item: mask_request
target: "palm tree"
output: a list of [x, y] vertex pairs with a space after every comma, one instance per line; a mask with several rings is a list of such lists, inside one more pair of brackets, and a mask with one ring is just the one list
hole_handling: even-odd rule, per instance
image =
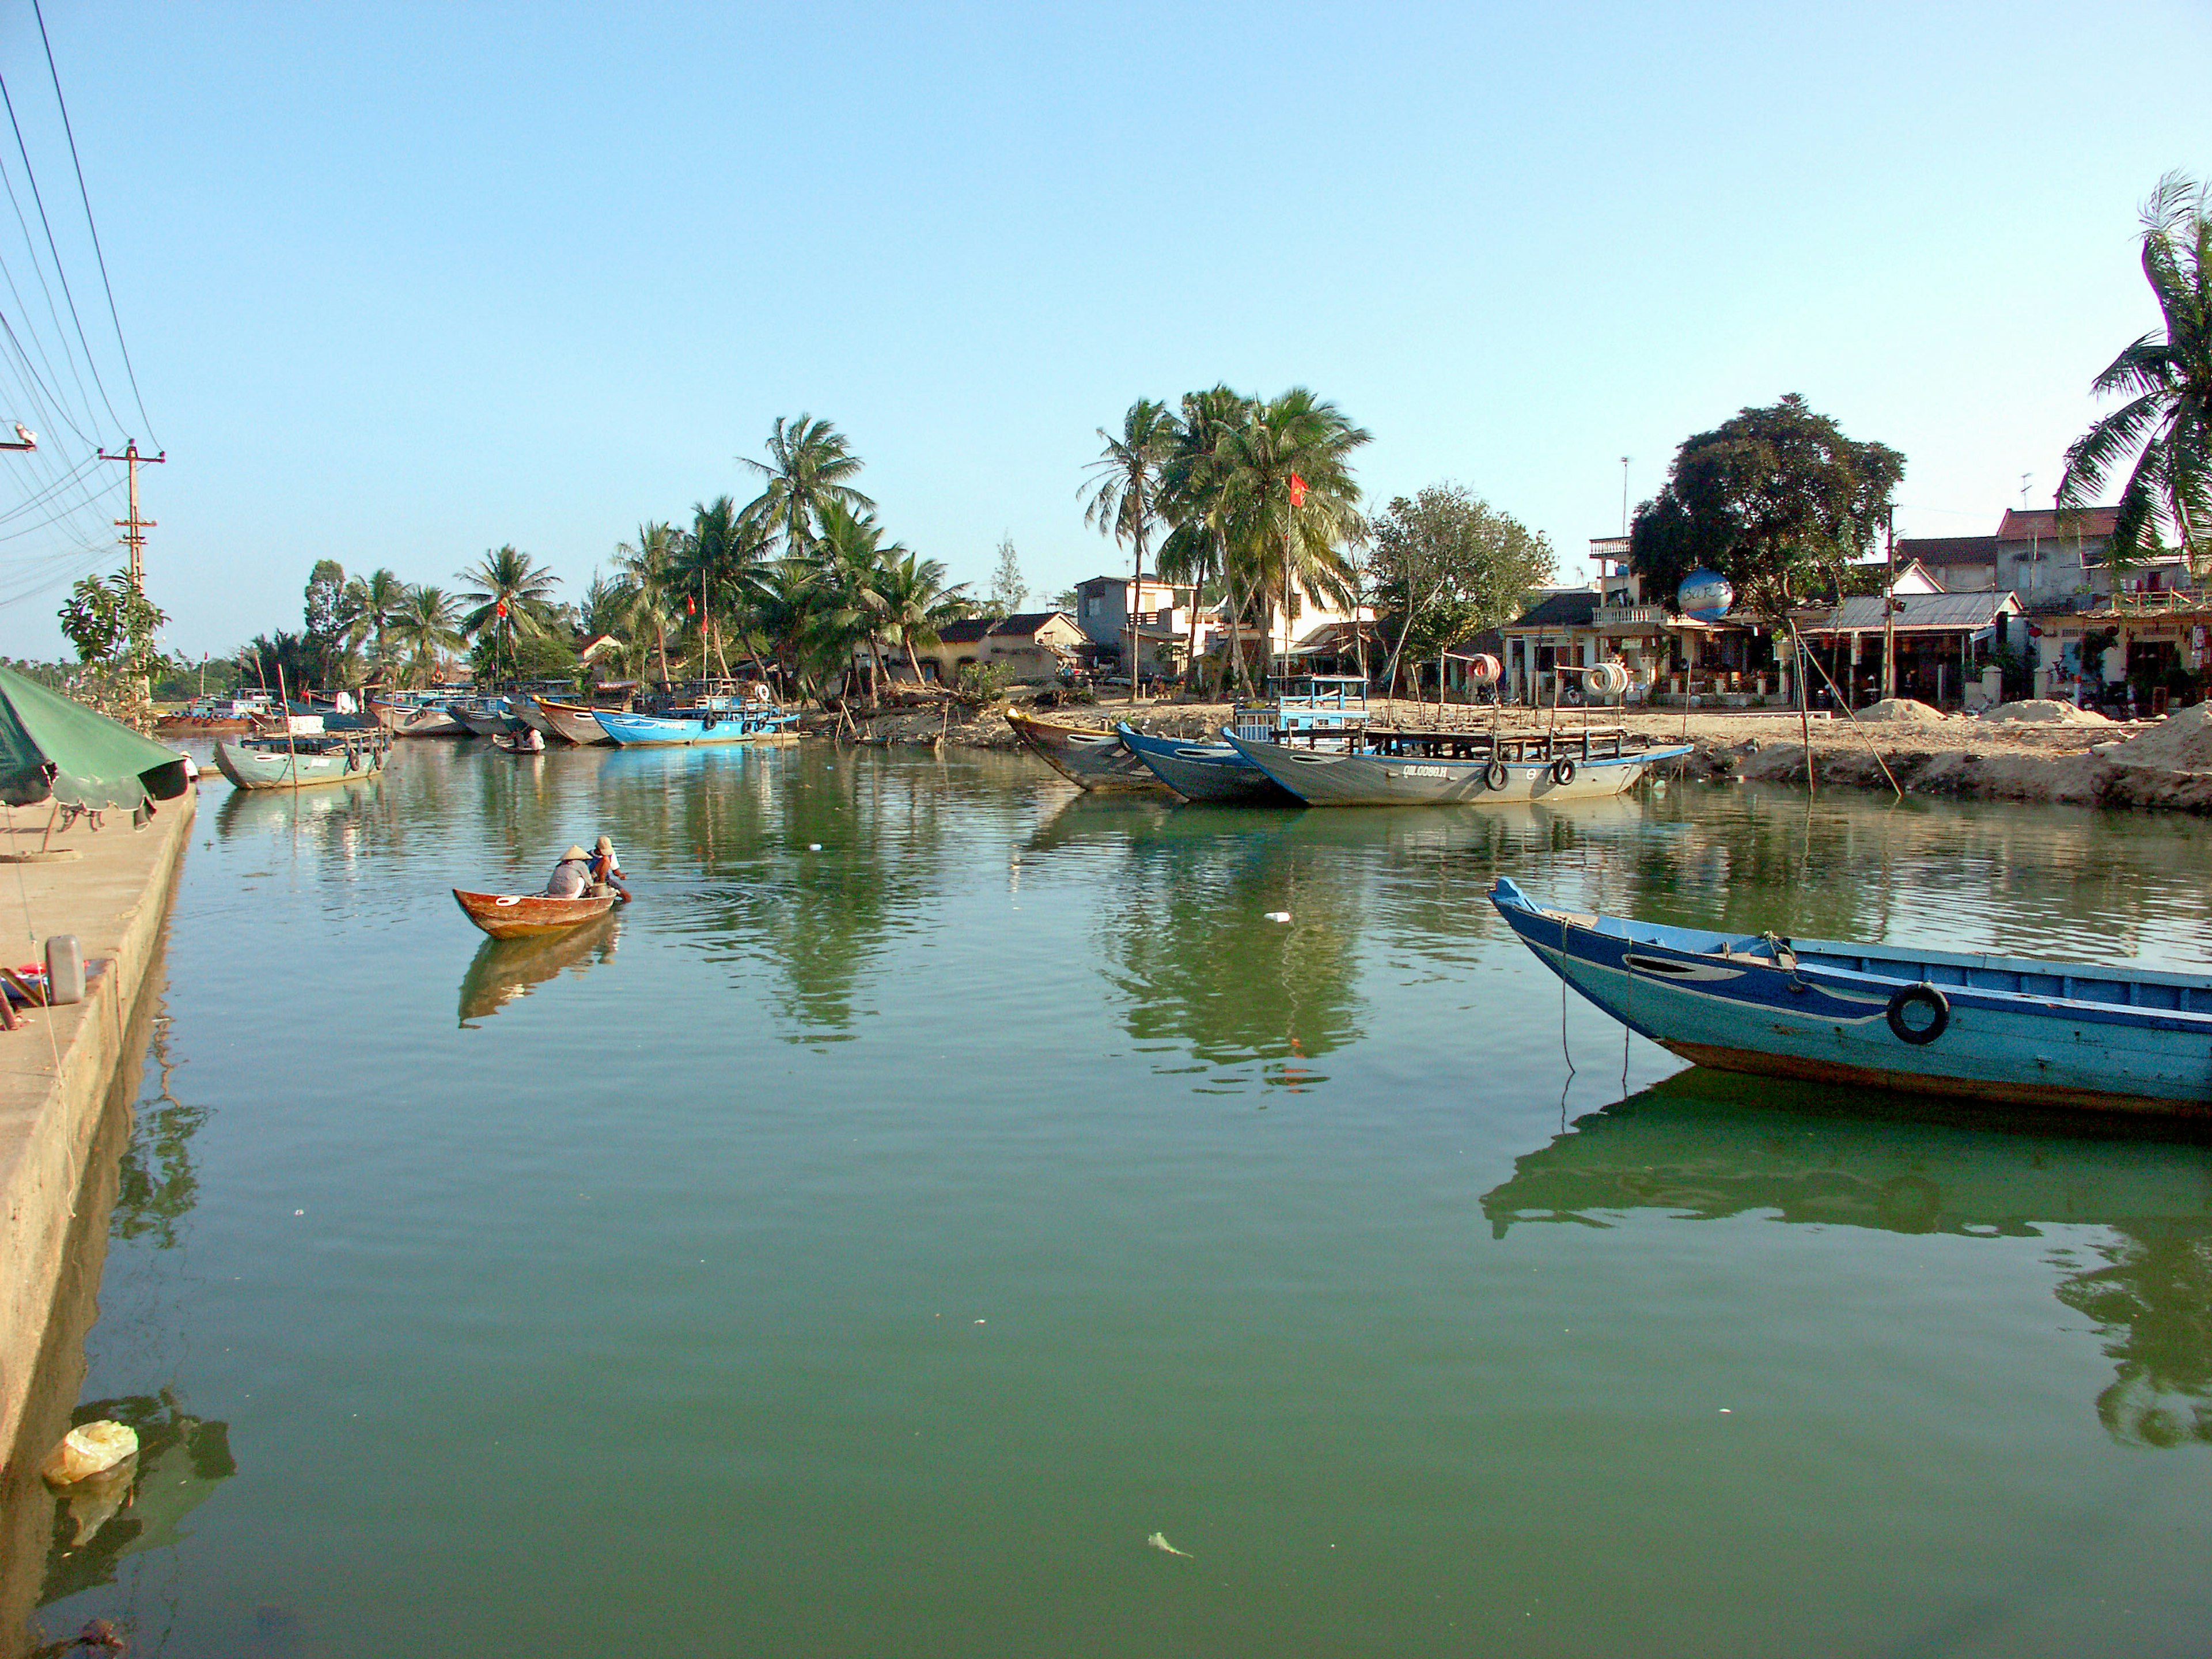
[[2124, 456], [2140, 451], [2118, 504], [2107, 556], [2122, 566], [2154, 548], [2161, 525], [2172, 527], [2192, 568], [2212, 547], [2212, 212], [2208, 212], [2208, 187], [2176, 171], [2164, 177], [2142, 210], [2143, 270], [2166, 322], [2164, 338], [2148, 333], [2124, 349], [2093, 384], [2094, 392], [2131, 394], [2129, 403], [2100, 420], [2070, 447], [2055, 504], [2063, 511], [2091, 503]]
[[535, 637], [549, 629], [553, 610], [551, 593], [560, 579], [509, 544], [489, 551], [472, 568], [460, 572], [459, 580], [472, 584], [472, 590], [459, 596], [461, 604], [472, 607], [460, 622], [461, 631], [470, 638], [492, 635], [495, 657], [497, 643], [503, 640], [508, 647], [511, 664], [515, 639]]
[[[1164, 580], [1189, 583], [1194, 590], [1187, 675], [1194, 673], [1197, 661], [1200, 604], [1209, 585], [1224, 587], [1228, 578], [1222, 471], [1218, 464], [1222, 434], [1248, 420], [1251, 400], [1221, 384], [1206, 392], [1185, 394], [1161, 483], [1161, 514], [1172, 528], [1159, 550], [1158, 566]], [[1243, 596], [1229, 591], [1230, 648], [1223, 679], [1242, 669], [1238, 619], [1244, 605]]]
[[632, 626], [652, 626], [664, 685], [670, 680], [666, 651], [666, 634], [677, 580], [676, 573], [683, 541], [682, 532], [665, 521], [647, 520], [640, 524], [635, 542], [618, 544], [615, 550], [616, 567], [635, 589]]
[[357, 652], [368, 643], [370, 662], [379, 666], [388, 665], [387, 634], [390, 616], [405, 595], [408, 587], [392, 569], [380, 568], [367, 577], [355, 576], [346, 582], [339, 604], [343, 641], [349, 652]]
[[767, 480], [763, 493], [744, 508], [744, 517], [757, 522], [781, 542], [786, 557], [807, 556], [828, 510], [836, 505], [851, 511], [871, 511], [876, 504], [851, 483], [864, 465], [831, 423], [803, 413], [793, 421], [777, 417], [766, 447], [769, 459], [764, 462], [737, 458]]
[[696, 605], [701, 629], [702, 675], [706, 674], [708, 641], [726, 677], [729, 671], [724, 648], [723, 619], [730, 619], [742, 632], [761, 586], [767, 535], [760, 523], [743, 514], [726, 494], [709, 502], [695, 504], [693, 526], [682, 538], [674, 573], [687, 600]]
[[387, 638], [392, 648], [404, 656], [410, 678], [425, 678], [435, 668], [441, 652], [459, 648], [464, 642], [456, 601], [439, 587], [428, 586], [407, 586], [386, 619]]
[[877, 633], [895, 649], [904, 649], [916, 684], [922, 679], [914, 647], [937, 644], [940, 623], [952, 619], [945, 614], [948, 600], [955, 600], [958, 591], [945, 586], [945, 568], [941, 562], [902, 550], [884, 561], [876, 590], [884, 602]]
[[612, 650], [601, 653], [594, 660], [611, 660], [623, 678], [635, 678], [644, 665], [646, 643], [641, 625], [647, 618], [643, 596], [635, 583], [623, 574], [603, 578], [595, 571], [586, 592], [576, 623], [580, 645], [605, 637], [614, 641]]
[[1288, 672], [1289, 621], [1300, 591], [1348, 604], [1351, 578], [1341, 550], [1365, 534], [1358, 508], [1360, 495], [1347, 460], [1351, 452], [1371, 441], [1371, 434], [1352, 424], [1332, 403], [1317, 398], [1305, 387], [1295, 387], [1274, 399], [1253, 404], [1246, 420], [1224, 431], [1217, 459], [1231, 568], [1242, 568], [1252, 590], [1268, 595], [1269, 631], [1273, 632], [1274, 597], [1280, 595], [1285, 631], [1283, 672]]
[[1127, 410], [1120, 437], [1097, 428], [1104, 447], [1098, 459], [1091, 465], [1091, 480], [1086, 484], [1085, 521], [1109, 537], [1133, 545], [1135, 574], [1130, 593], [1127, 666], [1133, 704], [1137, 694], [1139, 605], [1148, 538], [1159, 516], [1162, 472], [1171, 455], [1179, 428], [1174, 416], [1159, 401], [1140, 398]]
[[849, 665], [853, 650], [865, 642], [869, 654], [871, 700], [880, 696], [882, 633], [893, 610], [890, 591], [893, 572], [911, 553], [900, 544], [884, 544], [882, 529], [872, 514], [856, 514], [841, 502], [832, 502], [823, 514], [815, 547], [826, 601], [818, 615], [819, 638], [833, 660]]

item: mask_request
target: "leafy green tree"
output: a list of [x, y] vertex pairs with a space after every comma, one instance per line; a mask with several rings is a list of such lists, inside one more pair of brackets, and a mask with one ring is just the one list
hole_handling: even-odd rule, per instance
[[257, 635], [240, 653], [250, 669], [248, 677], [257, 684], [274, 690], [280, 686], [291, 696], [314, 684], [324, 660], [324, 647], [304, 634], [279, 630], [273, 635]]
[[1303, 387], [1295, 387], [1274, 399], [1251, 404], [1245, 419], [1221, 432], [1216, 458], [1230, 562], [1242, 578], [1244, 592], [1265, 596], [1271, 633], [1275, 602], [1279, 598], [1285, 619], [1286, 648], [1291, 636], [1286, 619], [1297, 610], [1298, 591], [1347, 604], [1351, 576], [1345, 550], [1365, 533], [1359, 509], [1360, 492], [1348, 460], [1352, 452], [1372, 440], [1370, 433], [1352, 424], [1336, 406]]
[[1552, 580], [1557, 563], [1549, 540], [1453, 483], [1422, 489], [1413, 498], [1396, 497], [1370, 526], [1369, 576], [1378, 609], [1400, 622], [1385, 682], [1395, 694], [1401, 662], [1409, 647], [1419, 660], [1475, 631], [1510, 620], [1522, 610], [1528, 592]]
[[848, 665], [855, 653], [865, 647], [869, 659], [872, 698], [879, 694], [883, 669], [881, 655], [882, 632], [891, 613], [890, 576], [895, 568], [911, 555], [902, 544], [883, 543], [883, 532], [872, 514], [856, 514], [842, 503], [834, 502], [825, 510], [816, 549], [827, 602], [817, 613], [817, 638], [826, 665]]
[[640, 626], [643, 613], [643, 597], [635, 582], [622, 574], [602, 577], [595, 571], [587, 586], [579, 614], [580, 647], [604, 639], [613, 641], [612, 646], [601, 648], [592, 660], [610, 664], [622, 678], [635, 678], [643, 671], [650, 644]]
[[708, 649], [727, 674], [726, 635], [745, 632], [762, 583], [768, 538], [761, 521], [744, 514], [728, 495], [695, 506], [693, 525], [681, 543], [673, 575], [699, 624], [702, 675], [708, 672]]
[[1847, 568], [1869, 552], [1905, 465], [1904, 455], [1881, 443], [1850, 441], [1832, 418], [1813, 412], [1800, 396], [1788, 393], [1774, 406], [1745, 409], [1718, 428], [1691, 437], [1680, 445], [1661, 495], [1638, 508], [1632, 527], [1631, 562], [1648, 592], [1671, 598], [1686, 575], [1702, 566], [1729, 579], [1743, 606], [1777, 623], [1803, 602], [1842, 595], [1853, 582]]
[[127, 670], [132, 656], [145, 654], [155, 631], [167, 618], [132, 582], [127, 568], [106, 579], [90, 575], [77, 581], [58, 614], [62, 631], [77, 651], [80, 662], [107, 669]]
[[387, 641], [398, 656], [411, 683], [424, 684], [434, 675], [443, 653], [459, 649], [464, 643], [458, 603], [438, 586], [416, 585], [406, 587], [387, 618]]
[[1162, 475], [1170, 458], [1177, 431], [1175, 416], [1159, 401], [1140, 398], [1127, 409], [1119, 436], [1097, 428], [1103, 447], [1098, 459], [1091, 464], [1085, 511], [1085, 522], [1115, 540], [1129, 544], [1133, 548], [1135, 586], [1132, 586], [1126, 659], [1133, 702], [1136, 695], [1139, 647], [1135, 601], [1143, 580], [1149, 538], [1160, 520]]
[[777, 417], [767, 444], [768, 461], [738, 459], [765, 480], [762, 493], [744, 508], [744, 517], [762, 525], [779, 542], [786, 557], [806, 557], [826, 513], [834, 504], [854, 513], [872, 510], [876, 504], [852, 483], [864, 466], [831, 423], [803, 413], [793, 421]]
[[2142, 210], [2142, 266], [2165, 321], [2164, 337], [2147, 333], [2124, 349], [2093, 382], [2097, 395], [2125, 394], [2130, 401], [2096, 422], [2069, 449], [2055, 502], [2063, 511], [2088, 506], [2127, 455], [2136, 457], [2120, 498], [2106, 556], [2122, 568], [2155, 550], [2161, 526], [2170, 527], [2194, 567], [2212, 554], [2212, 212], [2208, 212], [2208, 187], [2176, 171], [2163, 178]]
[[947, 601], [954, 599], [957, 591], [945, 586], [946, 570], [941, 562], [902, 550], [884, 559], [876, 589], [883, 603], [877, 629], [878, 637], [892, 649], [905, 651], [913, 678], [917, 684], [922, 679], [915, 647], [937, 644], [939, 627], [946, 621]]
[[459, 579], [471, 585], [459, 601], [470, 608], [459, 624], [463, 634], [479, 644], [489, 641], [489, 647], [475, 653], [482, 673], [495, 680], [498, 662], [503, 656], [514, 673], [522, 672], [517, 648], [521, 641], [545, 635], [553, 627], [553, 590], [561, 579], [509, 544], [489, 551], [475, 566], [459, 574]]
[[406, 592], [406, 585], [389, 568], [380, 568], [367, 577], [356, 576], [347, 580], [341, 593], [336, 619], [343, 647], [348, 654], [360, 653], [366, 646], [370, 663], [380, 669], [390, 665], [388, 621]]
[[1020, 568], [1017, 552], [1009, 532], [1002, 539], [997, 549], [998, 559], [988, 592], [988, 607], [1000, 617], [1021, 611], [1030, 591]]

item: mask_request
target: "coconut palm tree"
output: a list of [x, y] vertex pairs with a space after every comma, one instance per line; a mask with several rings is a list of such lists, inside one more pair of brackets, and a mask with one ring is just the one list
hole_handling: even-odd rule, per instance
[[683, 534], [667, 522], [646, 520], [640, 525], [635, 542], [618, 544], [615, 550], [615, 566], [635, 589], [631, 625], [641, 634], [645, 626], [652, 629], [664, 684], [670, 680], [666, 649], [666, 634], [676, 595], [676, 570], [682, 548]]
[[825, 600], [818, 614], [818, 638], [830, 661], [849, 665], [853, 650], [865, 644], [869, 656], [871, 699], [879, 696], [884, 671], [881, 651], [882, 632], [892, 613], [893, 571], [911, 555], [902, 544], [883, 543], [883, 531], [872, 514], [855, 514], [841, 502], [832, 502], [823, 514], [815, 547]]
[[768, 536], [761, 523], [744, 515], [729, 495], [695, 505], [693, 526], [683, 536], [673, 574], [689, 608], [696, 610], [701, 628], [702, 674], [705, 673], [709, 646], [726, 676], [726, 628], [744, 632], [761, 586]]
[[1301, 591], [1348, 604], [1351, 577], [1341, 550], [1365, 534], [1358, 507], [1360, 494], [1347, 459], [1352, 451], [1371, 441], [1371, 434], [1352, 424], [1332, 403], [1316, 398], [1305, 387], [1295, 387], [1273, 399], [1253, 404], [1246, 419], [1224, 431], [1217, 458], [1231, 569], [1244, 577], [1248, 591], [1267, 596], [1270, 633], [1278, 597], [1285, 624], [1285, 653], [1291, 643], [1287, 624]]
[[427, 679], [435, 669], [441, 652], [460, 648], [464, 641], [458, 603], [441, 588], [431, 586], [408, 586], [386, 619], [386, 637], [392, 649], [402, 657], [410, 680]]
[[1134, 579], [1130, 593], [1127, 660], [1132, 702], [1136, 698], [1139, 599], [1149, 536], [1159, 520], [1162, 473], [1172, 453], [1179, 428], [1175, 416], [1159, 401], [1140, 398], [1127, 410], [1120, 436], [1097, 428], [1104, 447], [1089, 469], [1091, 477], [1085, 486], [1085, 521], [1112, 538], [1129, 543], [1134, 550]]
[[876, 503], [851, 483], [864, 465], [851, 451], [848, 441], [830, 423], [803, 413], [793, 421], [777, 417], [767, 444], [768, 461], [737, 458], [766, 481], [762, 493], [743, 510], [744, 517], [764, 526], [781, 544], [786, 557], [808, 556], [828, 509], [837, 505], [850, 512], [872, 510]]
[[915, 645], [936, 645], [941, 623], [950, 621], [948, 601], [957, 607], [959, 590], [945, 587], [946, 569], [941, 562], [904, 550], [884, 560], [877, 590], [884, 603], [877, 632], [881, 639], [895, 649], [904, 649], [915, 683], [921, 681]]
[[380, 667], [389, 665], [387, 633], [391, 614], [400, 604], [408, 588], [392, 569], [380, 568], [367, 577], [355, 576], [346, 582], [340, 600], [341, 637], [349, 653], [359, 652], [367, 644], [370, 663]]
[[459, 573], [459, 580], [472, 584], [471, 589], [460, 596], [460, 604], [471, 607], [459, 623], [462, 632], [471, 639], [490, 635], [495, 659], [498, 645], [505, 643], [513, 664], [514, 641], [520, 638], [534, 638], [549, 630], [553, 611], [552, 590], [561, 580], [509, 544], [489, 551], [473, 568]]
[[2148, 333], [2125, 349], [2093, 383], [2095, 393], [2129, 395], [2130, 402], [2096, 422], [2069, 449], [2056, 503], [2060, 509], [2080, 508], [2093, 501], [2125, 456], [2137, 457], [2120, 498], [2107, 556], [2122, 566], [2154, 548], [2161, 526], [2171, 527], [2192, 567], [2212, 549], [2212, 212], [2208, 211], [2208, 187], [2178, 172], [2166, 174], [2141, 210], [2142, 267], [2165, 320], [2164, 337]]
[[[1251, 400], [1223, 384], [1212, 389], [1183, 396], [1169, 457], [1161, 476], [1161, 514], [1172, 528], [1161, 547], [1158, 561], [1163, 579], [1192, 585], [1194, 598], [1187, 661], [1194, 671], [1197, 662], [1200, 603], [1209, 586], [1225, 587], [1228, 576], [1222, 469], [1218, 465], [1222, 434], [1248, 420]], [[1247, 596], [1229, 591], [1230, 648], [1223, 679], [1243, 670], [1237, 622]]]

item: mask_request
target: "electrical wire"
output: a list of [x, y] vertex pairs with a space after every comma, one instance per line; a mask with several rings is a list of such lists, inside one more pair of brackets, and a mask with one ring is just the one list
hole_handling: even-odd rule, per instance
[[[31, 234], [4, 161], [0, 161], [0, 185], [4, 187], [21, 232], [51, 318], [89, 424], [98, 425], [90, 414], [90, 397], [84, 386], [76, 354], [70, 349], [67, 331], [61, 323], [59, 311], [55, 303], [51, 283], [47, 283], [45, 262], [39, 258], [36, 240]], [[31, 319], [29, 307], [15, 287], [11, 273], [8, 278], [26, 324], [55, 383], [57, 401], [59, 404], [60, 376], [53, 371], [51, 358]], [[88, 443], [91, 440], [72, 417], [70, 422]]]
[[101, 380], [68, 283], [51, 226], [18, 119], [3, 78], [0, 76], [0, 105], [6, 108], [55, 268], [85, 360], [100, 398], [118, 430], [126, 429]]
[[149, 439], [158, 445], [137, 385], [117, 309], [39, 0], [33, 0], [33, 6], [78, 185], [118, 345], [134, 397]]

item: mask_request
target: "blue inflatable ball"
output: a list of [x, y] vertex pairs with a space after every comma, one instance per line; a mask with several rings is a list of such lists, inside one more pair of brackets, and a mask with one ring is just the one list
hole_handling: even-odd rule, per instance
[[1678, 611], [1686, 617], [1704, 623], [1717, 623], [1731, 607], [1735, 596], [1733, 587], [1725, 577], [1710, 569], [1700, 568], [1691, 573], [1679, 586], [1676, 597]]

